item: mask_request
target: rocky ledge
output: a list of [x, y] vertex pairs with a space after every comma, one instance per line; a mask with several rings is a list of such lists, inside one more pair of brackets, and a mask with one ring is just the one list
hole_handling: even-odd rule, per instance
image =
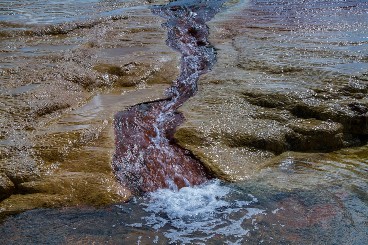
[[[359, 52], [348, 53], [341, 49], [341, 43], [325, 43], [321, 36], [326, 38], [337, 33], [327, 28], [312, 32], [310, 24], [296, 26], [272, 12], [267, 11], [268, 7], [261, 4], [243, 3], [231, 8], [218, 16], [210, 24], [212, 43], [217, 48], [218, 60], [212, 71], [204, 76], [200, 81], [198, 94], [181, 108], [187, 120], [176, 132], [175, 137], [182, 146], [189, 149], [207, 165], [217, 171], [218, 175], [228, 179], [245, 179], [266, 166], [268, 161], [285, 152], [327, 153], [348, 147], [364, 146], [368, 139], [368, 82], [367, 71], [363, 69], [351, 70], [352, 64], [366, 64], [366, 55], [358, 56]], [[336, 23], [336, 32], [342, 31], [343, 26]]]
[[148, 7], [131, 10], [118, 17], [102, 18], [90, 23], [82, 24], [67, 24], [54, 27], [55, 32], [48, 31], [29, 33], [25, 36], [4, 38], [4, 42], [8, 42], [17, 47], [29, 46], [36, 50], [49, 46], [49, 50], [32, 54], [20, 53], [17, 61], [12, 60], [10, 55], [2, 61], [13, 64], [10, 68], [3, 68], [0, 72], [6, 84], [2, 89], [0, 96], [1, 111], [0, 118], [0, 219], [8, 215], [35, 208], [69, 206], [100, 206], [128, 200], [131, 196], [130, 191], [119, 184], [116, 180], [111, 167], [112, 158], [115, 147], [115, 136], [113, 130], [113, 120], [115, 113], [141, 102], [162, 99], [165, 90], [177, 76], [180, 55], [165, 45], [166, 32], [161, 26], [163, 19], [153, 15]]

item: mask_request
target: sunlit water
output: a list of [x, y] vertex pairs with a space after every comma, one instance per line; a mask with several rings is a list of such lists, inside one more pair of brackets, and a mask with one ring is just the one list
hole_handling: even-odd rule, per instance
[[[243, 68], [248, 79], [248, 83], [273, 92], [289, 90], [293, 92], [299, 91], [306, 92], [304, 88], [310, 88], [314, 86], [329, 86], [328, 83], [336, 85], [349, 82], [359, 84], [365, 84], [367, 80], [368, 32], [368, 4], [367, 0], [293, 1], [282, 1], [255, 0], [246, 2], [245, 7], [242, 5], [234, 10], [235, 14], [230, 19], [228, 28], [237, 33], [232, 45], [240, 52], [237, 58], [238, 67]], [[231, 76], [235, 80], [239, 75], [235, 74]], [[239, 86], [253, 86], [246, 84], [240, 84]], [[230, 27], [233, 21], [235, 27]]]
[[58, 1], [54, 0], [42, 1], [37, 0], [25, 1], [10, 0], [6, 1], [0, 1], [0, 22], [8, 22], [18, 24], [54, 24], [66, 22], [85, 20], [89, 18], [103, 17], [108, 15], [121, 13], [122, 8], [134, 5], [134, 1], [128, 0], [103, 1], [99, 0], [76, 0]]

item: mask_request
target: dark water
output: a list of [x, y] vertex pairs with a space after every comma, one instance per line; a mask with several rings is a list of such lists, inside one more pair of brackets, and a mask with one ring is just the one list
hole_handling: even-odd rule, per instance
[[8, 244], [87, 244], [91, 243], [102, 244], [358, 244], [365, 244], [367, 236], [366, 222], [368, 209], [351, 197], [342, 202], [327, 190], [313, 191], [300, 190], [284, 192], [256, 182], [240, 183], [236, 185], [223, 184], [218, 181], [213, 181], [206, 184], [191, 188], [185, 187], [178, 192], [165, 189], [149, 194], [145, 197], [135, 198], [128, 203], [113, 206], [104, 209], [74, 208], [55, 210], [38, 210], [30, 211], [9, 219], [0, 228], [3, 240]]

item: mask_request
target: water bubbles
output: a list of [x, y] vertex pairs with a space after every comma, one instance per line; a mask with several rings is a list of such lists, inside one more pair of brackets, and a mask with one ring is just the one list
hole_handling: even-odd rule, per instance
[[[128, 224], [128, 226], [141, 227], [149, 227], [164, 235], [172, 244], [204, 244], [219, 239], [223, 240], [227, 244], [239, 244], [249, 235], [251, 231], [257, 229], [257, 215], [265, 215], [265, 210], [254, 207], [258, 202], [257, 198], [251, 195], [242, 196], [243, 201], [235, 199], [236, 191], [228, 186], [223, 185], [219, 180], [213, 180], [199, 186], [191, 187], [185, 187], [178, 190], [162, 189], [148, 194], [140, 205], [142, 206], [147, 215], [142, 218], [142, 223]], [[158, 243], [158, 237], [154, 240]]]
[[294, 159], [290, 157], [287, 158], [281, 162], [279, 168], [283, 171], [289, 171], [294, 165]]
[[[152, 191], [158, 188], [168, 187], [175, 190], [180, 187], [202, 183], [208, 179], [208, 175], [198, 160], [184, 153], [184, 149], [173, 143], [172, 134], [183, 118], [175, 110], [196, 93], [199, 76], [209, 70], [215, 61], [215, 49], [209, 46], [208, 37], [208, 28], [205, 23], [216, 14], [224, 1], [220, 0], [215, 3], [207, 3], [199, 6], [197, 1], [181, 3], [177, 2], [163, 6], [157, 6], [152, 9], [153, 13], [157, 14], [167, 19], [165, 26], [168, 30], [168, 36], [167, 45], [177, 50], [182, 54], [179, 78], [173, 82], [173, 86], [165, 93], [170, 97], [165, 100], [139, 104], [124, 112], [119, 113], [115, 118], [117, 127], [115, 127], [117, 139], [117, 145], [113, 163], [115, 174], [121, 183], [140, 192]], [[130, 148], [135, 144], [140, 144], [140, 150], [132, 152]], [[139, 177], [140, 182], [135, 184], [136, 178], [132, 178], [128, 175]], [[129, 165], [139, 166], [138, 171]], [[148, 77], [151, 73], [147, 73], [144, 77]], [[147, 83], [142, 81], [139, 85]]]

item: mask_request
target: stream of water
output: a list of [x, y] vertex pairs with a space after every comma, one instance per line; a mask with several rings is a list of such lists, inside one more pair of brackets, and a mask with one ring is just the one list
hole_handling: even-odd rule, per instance
[[175, 144], [173, 136], [176, 128], [184, 119], [182, 115], [176, 111], [183, 103], [196, 93], [198, 80], [200, 75], [207, 72], [213, 65], [215, 61], [215, 53], [214, 49], [207, 40], [209, 32], [206, 24], [219, 10], [224, 1], [176, 1], [166, 5], [154, 7], [153, 12], [167, 19], [165, 26], [168, 30], [168, 37], [167, 44], [182, 54], [180, 73], [179, 77], [169, 89], [167, 93], [168, 99], [154, 102], [140, 104], [124, 112], [118, 113], [115, 119], [116, 142], [117, 146], [113, 162], [114, 170], [117, 177], [123, 184], [138, 193], [155, 190], [159, 188], [170, 188], [176, 190], [183, 187], [202, 183], [210, 177], [200, 162], [196, 159], [186, 150]]

